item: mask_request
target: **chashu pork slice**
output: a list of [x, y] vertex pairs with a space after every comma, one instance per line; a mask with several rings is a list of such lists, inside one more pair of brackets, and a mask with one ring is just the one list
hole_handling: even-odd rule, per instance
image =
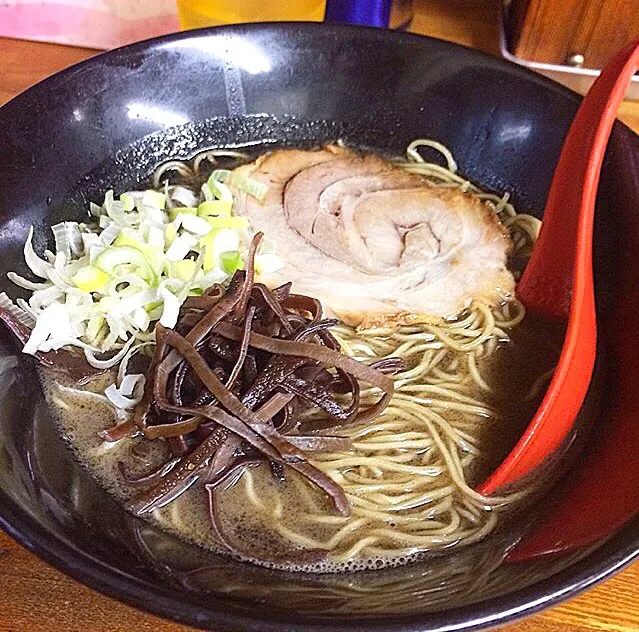
[[374, 155], [362, 155], [340, 147], [329, 146], [317, 151], [287, 150], [274, 151], [239, 169], [242, 174], [267, 185], [267, 194], [262, 202], [236, 190], [234, 213], [248, 217], [253, 231], [261, 231], [274, 244], [285, 265], [277, 272], [265, 274], [259, 279], [271, 288], [292, 281], [293, 291], [317, 297], [326, 310], [350, 325], [363, 327], [431, 322], [460, 313], [476, 298], [493, 304], [508, 298], [514, 292], [514, 280], [506, 265], [511, 243], [509, 236], [491, 208], [471, 195], [455, 190], [432, 186], [421, 177], [407, 172]]

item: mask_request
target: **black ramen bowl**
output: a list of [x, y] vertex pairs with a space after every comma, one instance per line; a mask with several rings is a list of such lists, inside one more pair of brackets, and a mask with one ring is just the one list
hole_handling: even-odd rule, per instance
[[[0, 109], [0, 289], [16, 295], [3, 273], [23, 269], [21, 249], [30, 225], [43, 226], [70, 216], [81, 217], [89, 200], [99, 201], [107, 187], [119, 190], [144, 182], [157, 164], [169, 157], [189, 157], [201, 148], [253, 144], [265, 146], [309, 146], [341, 138], [349, 143], [399, 155], [413, 138], [426, 137], [444, 142], [456, 156], [461, 172], [486, 189], [510, 192], [519, 210], [540, 215], [565, 133], [580, 101], [576, 95], [543, 78], [511, 64], [462, 47], [418, 36], [364, 28], [293, 23], [225, 27], [177, 34], [121, 48], [72, 67], [35, 86]], [[19, 358], [8, 332], [0, 331], [0, 526], [37, 555], [86, 584], [138, 607], [188, 624], [219, 630], [287, 631], [356, 630], [412, 631], [473, 629], [508, 622], [564, 600], [615, 572], [639, 554], [639, 522], [630, 520], [610, 536], [567, 553], [517, 563], [506, 572], [492, 572], [496, 562], [489, 544], [481, 543], [434, 561], [378, 572], [315, 576], [270, 571], [199, 551], [126, 514], [74, 461], [53, 428], [32, 364]], [[620, 328], [633, 332], [638, 310], [627, 293], [639, 245], [639, 139], [621, 124], [615, 125], [600, 189], [595, 250], [600, 334], [599, 396], [594, 424], [581, 461], [617, 423], [620, 411], [631, 417], [625, 399], [634, 374], [639, 375], [639, 356], [620, 356]], [[560, 513], [563, 489], [543, 505]], [[494, 536], [507, 544], [514, 535], [507, 529]], [[583, 519], [598, 509], [584, 507]], [[563, 478], [570, 485], [572, 469]]]

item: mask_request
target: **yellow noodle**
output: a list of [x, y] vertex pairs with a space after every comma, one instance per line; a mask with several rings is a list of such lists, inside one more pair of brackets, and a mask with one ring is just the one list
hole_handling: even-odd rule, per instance
[[176, 160], [168, 161], [159, 166], [153, 175], [152, 180], [154, 188], [159, 188], [163, 182], [162, 177], [166, 175], [169, 172], [174, 171], [182, 178], [189, 180], [193, 179], [194, 173], [193, 169], [183, 162]]
[[[439, 323], [394, 328], [380, 327], [359, 331], [343, 326], [335, 327], [334, 334], [345, 353], [365, 361], [398, 355], [406, 360], [408, 368], [395, 377], [396, 393], [387, 409], [367, 427], [346, 427], [339, 433], [353, 439], [353, 449], [350, 453], [318, 454], [312, 456], [313, 463], [343, 487], [352, 507], [352, 518], [336, 517], [313, 511], [304, 516], [303, 522], [341, 527], [329, 540], [322, 542], [306, 536], [290, 525], [275, 524], [279, 533], [294, 543], [318, 548], [330, 545], [332, 560], [341, 561], [360, 555], [394, 556], [419, 550], [428, 550], [462, 541], [466, 544], [482, 538], [494, 528], [498, 520], [498, 511], [488, 509], [508, 504], [513, 498], [486, 498], [474, 491], [467, 479], [467, 472], [481, 452], [479, 425], [491, 424], [496, 413], [477, 394], [492, 390], [482, 373], [479, 359], [493, 353], [499, 341], [509, 340], [508, 330], [520, 323], [526, 314], [523, 306], [514, 299], [494, 307], [477, 300], [458, 318], [444, 319]], [[508, 197], [485, 193], [455, 173], [456, 165], [449, 151], [438, 143], [420, 140], [410, 144], [407, 153], [408, 162], [399, 163], [404, 169], [423, 175], [436, 185], [461, 187], [491, 204], [515, 240], [515, 250], [528, 249], [536, 239], [539, 223], [535, 218], [517, 215]], [[447, 168], [424, 162], [418, 151], [421, 146], [441, 151], [447, 163]], [[362, 405], [367, 406], [379, 395], [374, 388], [362, 389]], [[361, 529], [345, 529], [348, 524], [366, 525]], [[436, 516], [448, 514], [448, 521], [442, 522]], [[383, 524], [394, 524], [392, 530]]]
[[539, 393], [542, 389], [545, 384], [551, 379], [554, 373], [554, 368], [546, 372], [536, 379], [530, 389], [529, 393], [524, 397], [524, 401], [530, 401], [534, 399]]
[[470, 374], [475, 383], [483, 390], [487, 392], [492, 392], [492, 388], [489, 386], [481, 375], [480, 371], [477, 365], [476, 355], [473, 353], [469, 353], [467, 357], [468, 361], [468, 366]]
[[[331, 515], [304, 481], [292, 475], [289, 480], [307, 511], [290, 517], [279, 498], [274, 502], [260, 496], [255, 477], [267, 475], [264, 467], [246, 471], [242, 476], [246, 496], [268, 525], [295, 546], [324, 549], [334, 561], [345, 561], [362, 556], [387, 558], [474, 542], [488, 535], [498, 523], [501, 509], [519, 496], [485, 498], [474, 490], [471, 476], [483, 452], [485, 438], [497, 418], [487, 398], [492, 389], [481, 364], [525, 317], [524, 307], [512, 297], [496, 307], [475, 299], [459, 316], [425, 324], [395, 328], [379, 327], [359, 331], [342, 325], [332, 330], [344, 353], [366, 362], [398, 355], [406, 361], [407, 369], [394, 377], [396, 392], [388, 408], [367, 426], [345, 426], [338, 433], [353, 440], [353, 450], [346, 452], [310, 454], [308, 460], [342, 486], [351, 505], [351, 517]], [[408, 172], [420, 174], [433, 185], [467, 191], [490, 206], [513, 238], [513, 255], [526, 256], [537, 238], [540, 221], [530, 216], [517, 214], [508, 196], [483, 191], [457, 173], [457, 165], [449, 149], [435, 141], [419, 139], [409, 144], [405, 158], [395, 163]], [[176, 161], [163, 164], [153, 176], [158, 186], [170, 171], [197, 185], [205, 176], [203, 164], [213, 165], [221, 158], [243, 160], [247, 157], [240, 152], [217, 150], [202, 152], [188, 165]], [[377, 389], [365, 387], [360, 394], [364, 409], [380, 397]], [[441, 153], [445, 166], [424, 161], [420, 152], [427, 150]], [[469, 580], [460, 573], [447, 590], [465, 591]], [[441, 589], [436, 585], [423, 591], [436, 593]]]

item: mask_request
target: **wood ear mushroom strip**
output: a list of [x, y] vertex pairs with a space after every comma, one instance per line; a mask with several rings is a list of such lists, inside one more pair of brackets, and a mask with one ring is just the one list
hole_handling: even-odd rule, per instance
[[[326, 494], [339, 514], [348, 515], [351, 508], [342, 488], [308, 461], [305, 453], [350, 448], [350, 440], [339, 436], [339, 428], [346, 424], [363, 422], [376, 416], [388, 404], [394, 389], [390, 374], [405, 367], [400, 359], [383, 360], [377, 369], [343, 355], [329, 330], [335, 321], [322, 319], [321, 303], [309, 297], [290, 294], [290, 284], [272, 291], [254, 281], [254, 257], [261, 235], [257, 235], [252, 244], [246, 271], [238, 271], [224, 294], [216, 290], [185, 305], [175, 331], [156, 326], [156, 351], [148, 371], [146, 391], [132, 421], [135, 429], [150, 438], [180, 439], [181, 449], [170, 454], [159, 469], [134, 483], [149, 486], [129, 503], [129, 508], [140, 515], [168, 504], [198, 481], [205, 483], [214, 517], [215, 490], [240, 475], [245, 468], [267, 460], [293, 469]], [[327, 431], [304, 430], [304, 413], [314, 408], [321, 409], [327, 418]], [[360, 410], [359, 381], [380, 389], [379, 400], [365, 410]]]

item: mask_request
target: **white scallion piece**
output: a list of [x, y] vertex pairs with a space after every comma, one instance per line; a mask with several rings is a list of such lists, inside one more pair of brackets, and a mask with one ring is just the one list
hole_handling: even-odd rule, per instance
[[37, 276], [44, 279], [48, 278], [48, 271], [52, 268], [52, 264], [44, 260], [37, 256], [33, 248], [32, 242], [33, 236], [33, 227], [30, 227], [26, 243], [25, 242], [24, 250], [25, 262], [31, 271]]
[[140, 398], [130, 397], [125, 396], [116, 386], [115, 384], [111, 384], [105, 389], [104, 393], [108, 400], [117, 408], [127, 410], [134, 408], [140, 400]]
[[[105, 369], [127, 361], [139, 346], [151, 344], [154, 324], [159, 321], [166, 327], [175, 327], [183, 301], [190, 295], [199, 295], [211, 285], [226, 281], [245, 261], [251, 234], [245, 218], [232, 217], [233, 187], [259, 197], [264, 194], [260, 184], [221, 169], [196, 193], [185, 186], [170, 186], [165, 182], [162, 190], [129, 191], [117, 197], [112, 190], [107, 191], [101, 205], [89, 203], [91, 222], [64, 221], [52, 227], [54, 250], [37, 253], [33, 246], [34, 230], [30, 228], [24, 248], [25, 265], [36, 278], [13, 271], [7, 275], [15, 284], [32, 293], [28, 301], [17, 299], [18, 306], [0, 294], [0, 304], [33, 331], [24, 349], [27, 354], [56, 349], [68, 344], [82, 348], [91, 366]], [[262, 268], [274, 269], [277, 260], [264, 251]], [[119, 395], [129, 399], [131, 394], [120, 389]]]
[[216, 188], [216, 183], [223, 183], [245, 192], [260, 201], [264, 199], [268, 187], [264, 184], [246, 177], [234, 171], [221, 169], [213, 171], [207, 183], [212, 190]]
[[203, 236], [207, 234], [212, 230], [212, 226], [205, 219], [191, 214], [179, 213], [176, 221], [179, 221], [184, 229], [198, 236]]
[[180, 206], [185, 207], [192, 207], [197, 205], [198, 199], [190, 190], [184, 187], [180, 186], [176, 186], [170, 194], [173, 201], [177, 202]]

